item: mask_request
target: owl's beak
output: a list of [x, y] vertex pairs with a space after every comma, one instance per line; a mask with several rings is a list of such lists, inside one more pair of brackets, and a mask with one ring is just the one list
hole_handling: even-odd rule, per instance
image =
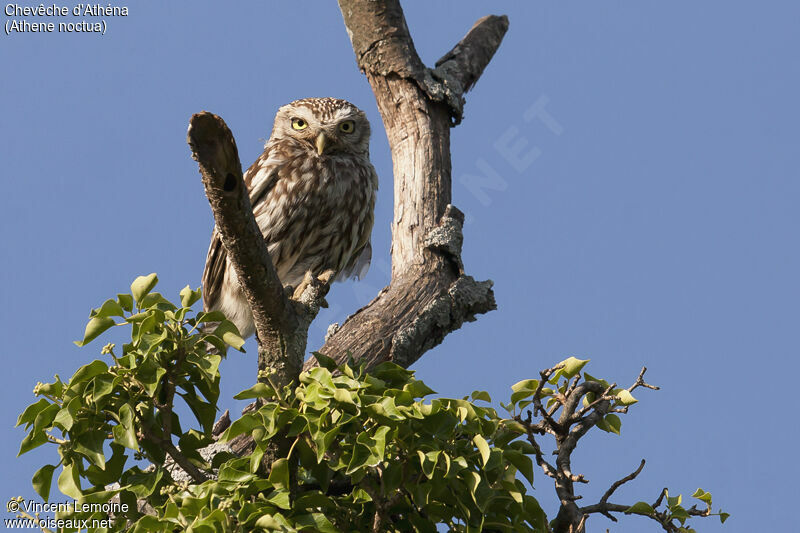
[[317, 149], [319, 155], [323, 154], [327, 144], [328, 139], [326, 137], [324, 133], [319, 133], [315, 140], [315, 145]]

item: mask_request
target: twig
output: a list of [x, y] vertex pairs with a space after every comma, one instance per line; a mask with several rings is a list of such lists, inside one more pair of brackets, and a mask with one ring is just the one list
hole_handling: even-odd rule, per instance
[[639, 374], [636, 380], [632, 386], [628, 388], [628, 391], [631, 392], [640, 386], [653, 390], [660, 390], [660, 387], [649, 384], [644, 381], [644, 375], [648, 369], [646, 367], [642, 367], [642, 369]]
[[637, 477], [644, 467], [646, 462], [645, 459], [642, 459], [639, 466], [635, 471], [628, 475], [613, 483], [600, 499], [600, 503], [606, 503], [610, 497], [617, 489], [625, 483], [631, 481]]

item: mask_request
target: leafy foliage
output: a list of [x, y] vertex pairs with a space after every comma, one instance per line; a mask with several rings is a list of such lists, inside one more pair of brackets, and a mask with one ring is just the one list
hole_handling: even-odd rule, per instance
[[[200, 299], [199, 290], [182, 289], [178, 306], [154, 291], [156, 274], [136, 278], [129, 293], [107, 301], [92, 312], [81, 345], [85, 345], [113, 326], [130, 326], [131, 339], [117, 356], [115, 345], [108, 344], [100, 351], [112, 361], [96, 360], [79, 368], [69, 380], [37, 385], [34, 392], [39, 398], [17, 418], [27, 431], [20, 448], [20, 455], [47, 442], [56, 443], [61, 461], [41, 467], [32, 478], [36, 491], [47, 501], [58, 466], [57, 489], [83, 504], [101, 504], [115, 498], [120, 504], [112, 530], [142, 532], [167, 531], [436, 531], [439, 524], [453, 531], [547, 532], [551, 527], [537, 501], [525, 490], [534, 480], [534, 464], [541, 466], [541, 451], [532, 437], [530, 416], [526, 421], [518, 415], [531, 404], [555, 406], [570, 395], [587, 361], [569, 358], [541, 380], [523, 380], [512, 387], [509, 418], [499, 416], [484, 390], [460, 399], [430, 398], [434, 392], [408, 370], [387, 362], [368, 372], [351, 364], [337, 366], [331, 358], [315, 353], [320, 366], [302, 374], [295, 386], [277, 387], [266, 370], [256, 384], [235, 397], [258, 402], [220, 435], [212, 434], [219, 389], [221, 355], [228, 345], [240, 350], [243, 343], [234, 326], [218, 313], [193, 313], [190, 307]], [[630, 393], [583, 373], [601, 394], [583, 396], [586, 413], [608, 398], [624, 409], [636, 401]], [[668, 515], [640, 501], [625, 512], [684, 522], [693, 513], [665, 494]], [[77, 519], [106, 519], [106, 512], [84, 507], [58, 517]], [[192, 414], [195, 428], [185, 429], [174, 408], [182, 402]], [[619, 434], [619, 418], [609, 412], [595, 425]], [[251, 437], [253, 451], [238, 457], [228, 444]], [[694, 496], [711, 507], [711, 495], [699, 489]], [[287, 444], [275, 455], [277, 441]], [[213, 444], [216, 455], [203, 449]]]
[[[191, 306], [200, 299], [200, 292], [186, 287], [180, 292], [181, 306], [174, 305], [153, 289], [157, 282], [156, 274], [138, 277], [131, 286], [131, 294], [119, 294], [92, 311], [83, 339], [75, 344], [83, 346], [111, 327], [130, 326], [131, 341], [123, 345], [121, 354], [117, 355], [113, 344], [105, 345], [100, 353], [111, 358], [111, 365], [100, 359], [80, 367], [66, 383], [56, 374], [54, 382], [35, 386], [34, 395], [41, 397], [18, 417], [17, 425], [24, 425], [28, 432], [20, 447], [20, 455], [47, 442], [57, 443], [60, 462], [41, 467], [33, 477], [34, 488], [47, 502], [57, 466], [63, 467], [56, 483], [61, 493], [86, 503], [103, 503], [116, 496], [136, 510], [136, 499], [165, 499], [158, 494], [169, 483], [163, 467], [174, 438], [178, 439], [181, 454], [194, 464], [208, 467], [196, 449], [209, 444], [219, 391], [219, 371], [220, 355], [208, 353], [206, 347], [211, 344], [223, 353], [227, 344], [241, 349], [243, 341], [220, 313], [200, 313], [190, 317]], [[184, 429], [173, 408], [177, 399], [189, 407], [201, 429]], [[131, 455], [135, 459], [146, 459], [161, 468], [146, 470], [130, 464]], [[200, 331], [203, 324], [220, 322], [214, 332]], [[104, 513], [80, 518], [107, 518]], [[106, 488], [113, 483], [120, 484], [115, 488]]]

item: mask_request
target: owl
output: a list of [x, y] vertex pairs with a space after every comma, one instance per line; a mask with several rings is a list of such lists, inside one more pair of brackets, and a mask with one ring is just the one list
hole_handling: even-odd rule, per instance
[[[369, 158], [370, 126], [364, 112], [345, 100], [330, 98], [308, 98], [289, 103], [278, 110], [270, 137], [260, 157], [250, 166], [244, 177], [255, 219], [263, 236], [280, 281], [285, 286], [298, 287], [307, 272], [327, 282], [366, 275], [371, 259], [370, 237], [374, 218], [374, 207], [378, 181], [376, 172]], [[207, 311], [220, 310], [236, 325], [243, 337], [249, 337], [255, 330], [252, 313], [238, 282], [237, 276], [215, 226], [207, 257], [202, 281], [204, 307]]]

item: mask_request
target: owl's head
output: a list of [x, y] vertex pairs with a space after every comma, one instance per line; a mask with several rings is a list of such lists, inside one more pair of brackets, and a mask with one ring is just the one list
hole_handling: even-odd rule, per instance
[[344, 100], [332, 98], [307, 98], [294, 101], [280, 108], [276, 116], [270, 141], [288, 139], [299, 140], [319, 155], [330, 155], [338, 153], [354, 153], [368, 155], [370, 128], [365, 113], [352, 104]]

